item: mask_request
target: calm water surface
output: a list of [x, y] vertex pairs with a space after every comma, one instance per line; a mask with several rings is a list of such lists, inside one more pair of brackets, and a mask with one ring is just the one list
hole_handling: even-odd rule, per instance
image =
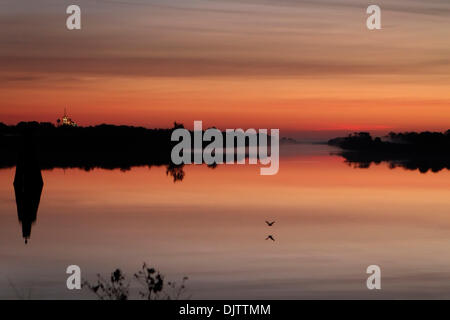
[[[193, 298], [247, 298], [450, 298], [450, 173], [446, 171], [424, 174], [399, 168], [391, 170], [385, 163], [361, 170], [350, 167], [327, 146], [296, 145], [283, 147], [279, 175], [261, 177], [258, 166], [223, 165], [213, 169], [203, 166], [187, 166], [184, 181], [174, 183], [164, 167], [138, 167], [127, 171], [98, 169], [88, 172], [79, 169], [42, 171], [44, 183], [37, 219], [33, 225], [29, 242], [25, 245], [18, 219], [13, 184], [15, 168], [0, 170], [0, 298], [94, 298], [88, 291], [67, 291], [65, 270], [68, 265], [75, 264], [81, 266], [83, 278], [93, 280], [98, 272], [106, 276], [117, 266], [129, 275], [138, 270], [144, 261], [160, 270], [168, 280], [179, 280], [186, 275], [188, 292]], [[382, 291], [369, 291], [366, 287], [366, 267], [377, 263], [382, 269]], [[277, 220], [273, 227], [266, 226], [264, 220]], [[274, 236], [275, 242], [265, 239], [269, 234]]]

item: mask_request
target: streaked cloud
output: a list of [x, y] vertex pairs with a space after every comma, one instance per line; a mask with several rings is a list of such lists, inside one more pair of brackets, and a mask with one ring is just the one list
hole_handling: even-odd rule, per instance
[[[373, 32], [365, 28], [367, 1], [357, 0], [81, 0], [76, 2], [82, 7], [82, 31], [68, 31], [65, 27], [65, 9], [72, 1], [48, 0], [5, 0], [0, 3], [0, 17], [2, 24], [0, 31], [0, 84], [0, 99], [8, 100], [10, 114], [23, 107], [30, 109], [37, 97], [44, 99], [44, 92], [35, 93], [45, 85], [47, 95], [51, 95], [52, 86], [58, 88], [58, 99], [64, 100], [64, 93], [73, 98], [73, 87], [89, 95], [89, 101], [100, 101], [104, 104], [113, 104], [120, 110], [119, 100], [107, 99], [112, 91], [120, 91], [125, 82], [130, 85], [151, 89], [153, 94], [147, 97], [143, 88], [137, 96], [128, 96], [138, 104], [158, 112], [169, 104], [172, 115], [157, 114], [160, 118], [173, 116], [177, 111], [183, 114], [182, 105], [198, 103], [198, 110], [205, 110], [205, 105], [215, 106], [217, 101], [227, 101], [232, 93], [234, 109], [260, 106], [265, 117], [269, 117], [274, 106], [281, 105], [275, 111], [286, 111], [286, 96], [291, 102], [312, 98], [311, 106], [324, 110], [313, 114], [306, 106], [290, 103], [283, 120], [293, 128], [296, 111], [299, 119], [307, 117], [309, 122], [321, 127], [364, 126], [364, 110], [356, 111], [351, 101], [378, 94], [380, 100], [389, 98], [448, 101], [450, 96], [443, 91], [450, 83], [450, 2], [442, 0], [419, 1], [415, 0], [377, 1], [382, 9], [382, 30]], [[383, 121], [393, 104], [385, 104], [380, 114], [370, 113], [371, 120], [379, 117], [374, 125], [384, 125]], [[12, 93], [26, 89], [33, 92], [11, 103]], [[327, 111], [342, 123], [320, 123]], [[206, 98], [210, 83], [220, 83], [222, 87]], [[224, 110], [210, 107], [208, 117], [212, 118]], [[111, 86], [120, 83], [121, 87], [105, 87], [105, 78]], [[189, 94], [179, 88], [180, 84], [189, 88]], [[337, 93], [340, 100], [329, 107]], [[336, 104], [344, 114], [335, 115]], [[156, 84], [164, 81], [164, 91]], [[429, 123], [441, 116], [435, 113]], [[388, 125], [395, 125], [404, 119], [399, 119]], [[56, 104], [55, 99], [49, 96], [49, 101]], [[343, 122], [346, 117], [355, 122]], [[327, 105], [321, 100], [325, 96]]]

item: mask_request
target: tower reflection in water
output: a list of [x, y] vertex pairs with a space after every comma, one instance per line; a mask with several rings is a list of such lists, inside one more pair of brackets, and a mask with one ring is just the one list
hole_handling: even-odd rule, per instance
[[17, 208], [18, 218], [22, 228], [22, 234], [26, 244], [30, 238], [32, 225], [37, 220], [37, 213], [43, 187], [43, 181], [41, 171], [33, 147], [31, 143], [24, 143], [24, 147], [18, 159], [14, 182], [14, 186]]

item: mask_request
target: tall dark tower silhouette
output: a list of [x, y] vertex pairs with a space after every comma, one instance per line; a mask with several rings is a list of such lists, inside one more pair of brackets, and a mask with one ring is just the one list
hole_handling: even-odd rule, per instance
[[43, 187], [43, 181], [41, 171], [37, 159], [31, 138], [24, 138], [23, 147], [19, 153], [14, 181], [14, 185], [18, 217], [22, 227], [22, 234], [26, 244], [31, 235], [31, 230], [32, 224], [36, 221], [39, 204]]

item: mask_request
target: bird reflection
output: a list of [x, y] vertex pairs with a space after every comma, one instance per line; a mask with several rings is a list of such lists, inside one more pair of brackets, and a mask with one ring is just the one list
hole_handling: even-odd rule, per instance
[[26, 244], [30, 237], [32, 224], [36, 221], [38, 208], [43, 187], [43, 181], [41, 171], [39, 166], [33, 149], [31, 143], [24, 143], [24, 147], [21, 153], [20, 152], [16, 168], [14, 183], [14, 187], [17, 207], [18, 218], [22, 228], [22, 234]]
[[275, 241], [274, 237], [272, 235], [268, 235], [266, 239], [264, 240], [270, 240]]

